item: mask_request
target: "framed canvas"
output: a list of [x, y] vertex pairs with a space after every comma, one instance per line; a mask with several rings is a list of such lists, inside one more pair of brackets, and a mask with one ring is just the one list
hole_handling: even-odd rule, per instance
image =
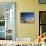
[[15, 11], [16, 9], [15, 10], [16, 5], [15, 4], [17, 3], [13, 2], [0, 2], [0, 40], [15, 40]]
[[20, 15], [20, 22], [23, 23], [33, 24], [34, 22], [34, 13], [32, 12], [21, 12]]
[[46, 4], [46, 0], [39, 0], [39, 3], [42, 4]]

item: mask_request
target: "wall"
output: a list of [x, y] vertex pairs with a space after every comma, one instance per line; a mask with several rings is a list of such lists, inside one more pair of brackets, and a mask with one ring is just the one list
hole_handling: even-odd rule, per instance
[[[39, 18], [38, 20], [39, 15], [38, 17], [39, 13], [38, 15], [39, 10], [38, 1], [36, 0], [37, 1], [33, 0], [20, 0], [15, 3], [19, 2], [18, 3], [17, 7], [18, 5], [17, 13], [18, 11], [17, 22], [17, 37], [20, 38], [26, 38], [24, 37], [29, 38], [36, 38], [38, 36], [39, 30]], [[19, 18], [20, 20], [20, 12], [34, 12], [35, 17], [35, 21], [34, 24], [21, 24]]]
[[46, 4], [40, 4], [39, 6], [39, 10], [42, 11], [46, 11]]
[[[38, 5], [38, 1], [37, 0], [9, 0], [9, 1], [8, 0], [3, 0], [3, 1], [0, 0], [0, 2], [16, 2], [16, 36], [17, 38], [36, 38], [38, 35], [39, 34], [39, 10], [45, 10], [45, 8], [43, 7], [44, 5], [42, 5], [40, 6], [40, 5]], [[35, 15], [35, 21], [34, 24], [22, 24], [20, 23], [20, 12], [34, 12], [34, 15]], [[42, 7], [41, 6], [42, 6]], [[40, 8], [40, 9], [39, 9]]]

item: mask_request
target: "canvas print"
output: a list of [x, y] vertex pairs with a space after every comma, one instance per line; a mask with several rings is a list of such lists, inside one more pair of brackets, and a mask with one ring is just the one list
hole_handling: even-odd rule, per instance
[[33, 24], [34, 22], [34, 13], [32, 12], [21, 12], [20, 18], [20, 22], [23, 23], [28, 23]]

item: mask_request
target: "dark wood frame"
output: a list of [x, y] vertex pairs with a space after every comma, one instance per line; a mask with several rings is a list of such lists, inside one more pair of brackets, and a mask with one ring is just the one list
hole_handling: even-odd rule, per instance
[[40, 13], [45, 12], [46, 12], [46, 11], [39, 11], [39, 37], [41, 32], [40, 31], [40, 25], [46, 25], [46, 24], [40, 24]]

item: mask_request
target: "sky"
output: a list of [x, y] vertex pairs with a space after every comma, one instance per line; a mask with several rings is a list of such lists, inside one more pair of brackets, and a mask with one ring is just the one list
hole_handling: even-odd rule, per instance
[[33, 19], [34, 17], [34, 13], [32, 12], [33, 13], [29, 12], [31, 13], [26, 12], [28, 13], [21, 13], [21, 17], [22, 21], [24, 19]]

